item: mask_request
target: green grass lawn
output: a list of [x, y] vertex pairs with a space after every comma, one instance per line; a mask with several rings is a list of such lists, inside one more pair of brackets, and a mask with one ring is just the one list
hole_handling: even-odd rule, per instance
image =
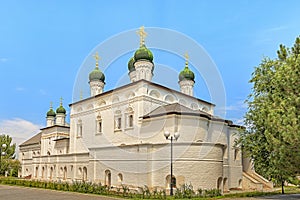
[[[151, 191], [147, 188], [145, 188], [143, 194], [135, 194], [130, 192], [128, 187], [124, 186], [117, 191], [113, 191], [107, 187], [102, 185], [98, 185], [90, 183], [75, 182], [72, 184], [64, 182], [46, 182], [20, 179], [16, 178], [10, 178], [0, 177], [0, 184], [15, 185], [27, 187], [45, 188], [46, 189], [58, 190], [74, 192], [86, 193], [102, 195], [116, 197], [128, 199], [164, 199], [171, 200], [176, 199], [180, 199], [185, 195], [177, 196], [168, 196], [165, 191], [163, 192], [155, 191], [157, 192]], [[281, 194], [281, 188], [274, 188], [274, 190], [269, 192], [247, 192], [239, 191], [235, 193], [226, 194], [221, 196], [213, 195], [209, 195], [217, 197], [201, 197], [194, 195], [187, 195], [184, 197], [191, 197], [196, 200], [219, 199], [229, 198], [228, 199], [234, 198], [253, 197], [274, 195]], [[300, 188], [298, 187], [287, 186], [285, 189], [285, 194], [291, 194], [300, 193]], [[220, 193], [217, 194], [220, 195]]]

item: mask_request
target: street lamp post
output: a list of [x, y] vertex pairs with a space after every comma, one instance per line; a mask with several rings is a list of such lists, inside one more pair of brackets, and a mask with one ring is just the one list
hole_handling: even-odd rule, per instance
[[170, 196], [173, 196], [173, 142], [174, 138], [176, 142], [177, 141], [180, 135], [177, 131], [174, 135], [170, 136], [170, 132], [168, 131], [167, 130], [164, 134], [164, 135], [166, 139], [171, 141], [171, 159], [170, 157], [171, 163], [170, 162], [171, 166], [171, 170], [170, 168], [171, 173], [170, 186]]
[[1, 145], [0, 148], [0, 172], [1, 174], [2, 162], [1, 164], [2, 158], [2, 156], [6, 156], [4, 155], [6, 154], [4, 150], [7, 146], [5, 143]]

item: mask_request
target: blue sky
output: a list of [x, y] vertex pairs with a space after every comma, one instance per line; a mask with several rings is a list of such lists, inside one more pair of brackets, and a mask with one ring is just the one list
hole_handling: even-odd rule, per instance
[[[49, 108], [49, 102], [53, 100], [55, 109], [59, 104], [59, 98], [63, 96], [65, 108], [71, 102], [74, 83], [81, 65], [93, 49], [104, 41], [113, 36], [125, 31], [136, 29], [143, 25], [147, 27], [158, 27], [175, 30], [190, 37], [203, 47], [215, 63], [223, 80], [226, 94], [226, 117], [240, 123], [246, 109], [243, 103], [250, 91], [251, 87], [248, 82], [254, 69], [264, 56], [275, 57], [280, 43], [291, 46], [300, 32], [300, 2], [295, 0], [279, 1], [280, 0], [222, 1], [199, 0], [191, 1], [140, 1], [136, 0], [124, 1], [82, 1], [71, 0], [57, 1], [53, 0], [17, 1], [12, 0], [8, 1], [0, 0], [0, 87], [1, 91], [0, 106], [0, 133], [11, 134], [18, 143], [35, 134], [39, 128], [45, 125], [45, 115]], [[107, 84], [105, 90], [112, 89], [119, 77], [118, 71], [127, 72], [127, 62], [131, 54], [120, 56], [119, 60], [114, 61], [114, 65], [105, 72]], [[154, 50], [154, 58], [161, 63], [163, 59], [169, 59], [166, 63], [177, 71], [184, 67], [184, 62]], [[210, 100], [201, 83], [200, 77], [195, 86], [197, 97]], [[89, 91], [84, 91], [86, 97]]]

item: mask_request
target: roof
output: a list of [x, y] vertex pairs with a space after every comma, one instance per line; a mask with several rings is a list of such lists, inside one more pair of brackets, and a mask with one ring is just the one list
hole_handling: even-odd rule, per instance
[[162, 116], [175, 114], [178, 115], [182, 115], [197, 116], [206, 118], [213, 121], [218, 121], [227, 123], [230, 126], [234, 127], [238, 127], [238, 125], [233, 125], [232, 121], [223, 119], [216, 116], [214, 116], [200, 110], [194, 110], [182, 105], [178, 103], [172, 103], [174, 104], [170, 104], [162, 106], [159, 107], [147, 114], [141, 117], [144, 119], [157, 117]]
[[102, 93], [95, 96], [92, 96], [82, 100], [77, 101], [72, 103], [68, 105], [71, 106], [78, 103], [94, 98], [108, 94], [114, 92], [118, 91], [131, 86], [134, 85], [139, 84], [137, 83], [143, 82], [147, 83], [147, 84], [162, 88], [170, 91], [170, 93], [174, 93], [179, 94], [185, 96], [187, 96], [192, 99], [199, 101], [215, 106], [216, 105], [212, 103], [186, 94], [170, 88], [163, 86], [159, 84], [148, 81], [144, 79], [142, 79], [135, 82], [130, 83], [119, 87]]
[[23, 146], [35, 144], [39, 144], [41, 140], [41, 138], [42, 132], [41, 132], [37, 134], [32, 137], [23, 143], [18, 146]]
[[68, 140], [69, 140], [69, 137], [61, 137], [63, 138], [59, 138], [52, 140], [55, 141]]
[[49, 129], [55, 127], [69, 128], [70, 128], [69, 124], [66, 123], [66, 125], [61, 125], [55, 124], [52, 126], [46, 127], [39, 129], [42, 130]]
[[178, 103], [172, 103], [174, 104], [170, 104], [162, 106], [159, 107], [147, 114], [143, 116], [144, 120], [146, 118], [150, 118], [165, 115], [175, 114], [180, 115], [194, 115], [209, 118], [213, 117], [209, 114], [199, 110], [194, 110], [182, 105]]

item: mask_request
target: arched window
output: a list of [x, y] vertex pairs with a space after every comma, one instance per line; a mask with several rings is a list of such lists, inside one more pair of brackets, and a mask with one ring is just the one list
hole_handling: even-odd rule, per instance
[[129, 124], [128, 126], [130, 127], [133, 127], [133, 114], [131, 114], [128, 116]]
[[35, 178], [38, 178], [38, 167], [36, 167], [35, 170]]
[[42, 174], [41, 178], [44, 179], [45, 175], [45, 167], [42, 167]]
[[106, 170], [105, 173], [105, 185], [109, 186], [110, 188], [111, 184], [111, 174], [110, 170]]
[[102, 132], [102, 120], [101, 115], [98, 115], [96, 121], [96, 134], [101, 134]]
[[240, 152], [238, 148], [235, 148], [234, 151], [234, 160], [240, 160], [241, 159]]
[[63, 167], [61, 167], [60, 170], [60, 175], [63, 176]]
[[222, 188], [222, 177], [219, 177], [217, 181], [217, 189], [221, 190]]
[[227, 178], [224, 178], [223, 181], [223, 192], [227, 192], [228, 190], [228, 183]]
[[242, 188], [242, 179], [240, 179], [238, 183], [238, 187], [241, 188]]
[[118, 175], [118, 183], [122, 184], [123, 180], [123, 176], [120, 172]]
[[83, 168], [79, 167], [78, 172], [78, 178], [81, 178], [82, 176], [82, 169]]
[[[166, 178], [166, 188], [171, 188], [171, 175], [168, 175]], [[176, 178], [173, 174], [172, 180], [172, 184], [173, 188], [176, 188]]]
[[82, 176], [83, 181], [87, 181], [87, 168], [85, 167], [83, 167], [83, 171]]
[[82, 120], [78, 120], [77, 127], [77, 137], [82, 137], [83, 129]]
[[116, 110], [118, 111], [115, 111], [114, 122], [114, 127], [115, 131], [118, 131], [122, 129], [122, 114], [120, 110]]
[[51, 181], [53, 178], [53, 167], [51, 167], [50, 170], [50, 176], [49, 177]]
[[63, 172], [63, 180], [66, 180], [67, 178], [67, 167], [65, 165]]
[[132, 128], [133, 126], [133, 119], [134, 121], [133, 116], [133, 109], [130, 107], [129, 106], [126, 110], [125, 117], [126, 115], [126, 128]]

